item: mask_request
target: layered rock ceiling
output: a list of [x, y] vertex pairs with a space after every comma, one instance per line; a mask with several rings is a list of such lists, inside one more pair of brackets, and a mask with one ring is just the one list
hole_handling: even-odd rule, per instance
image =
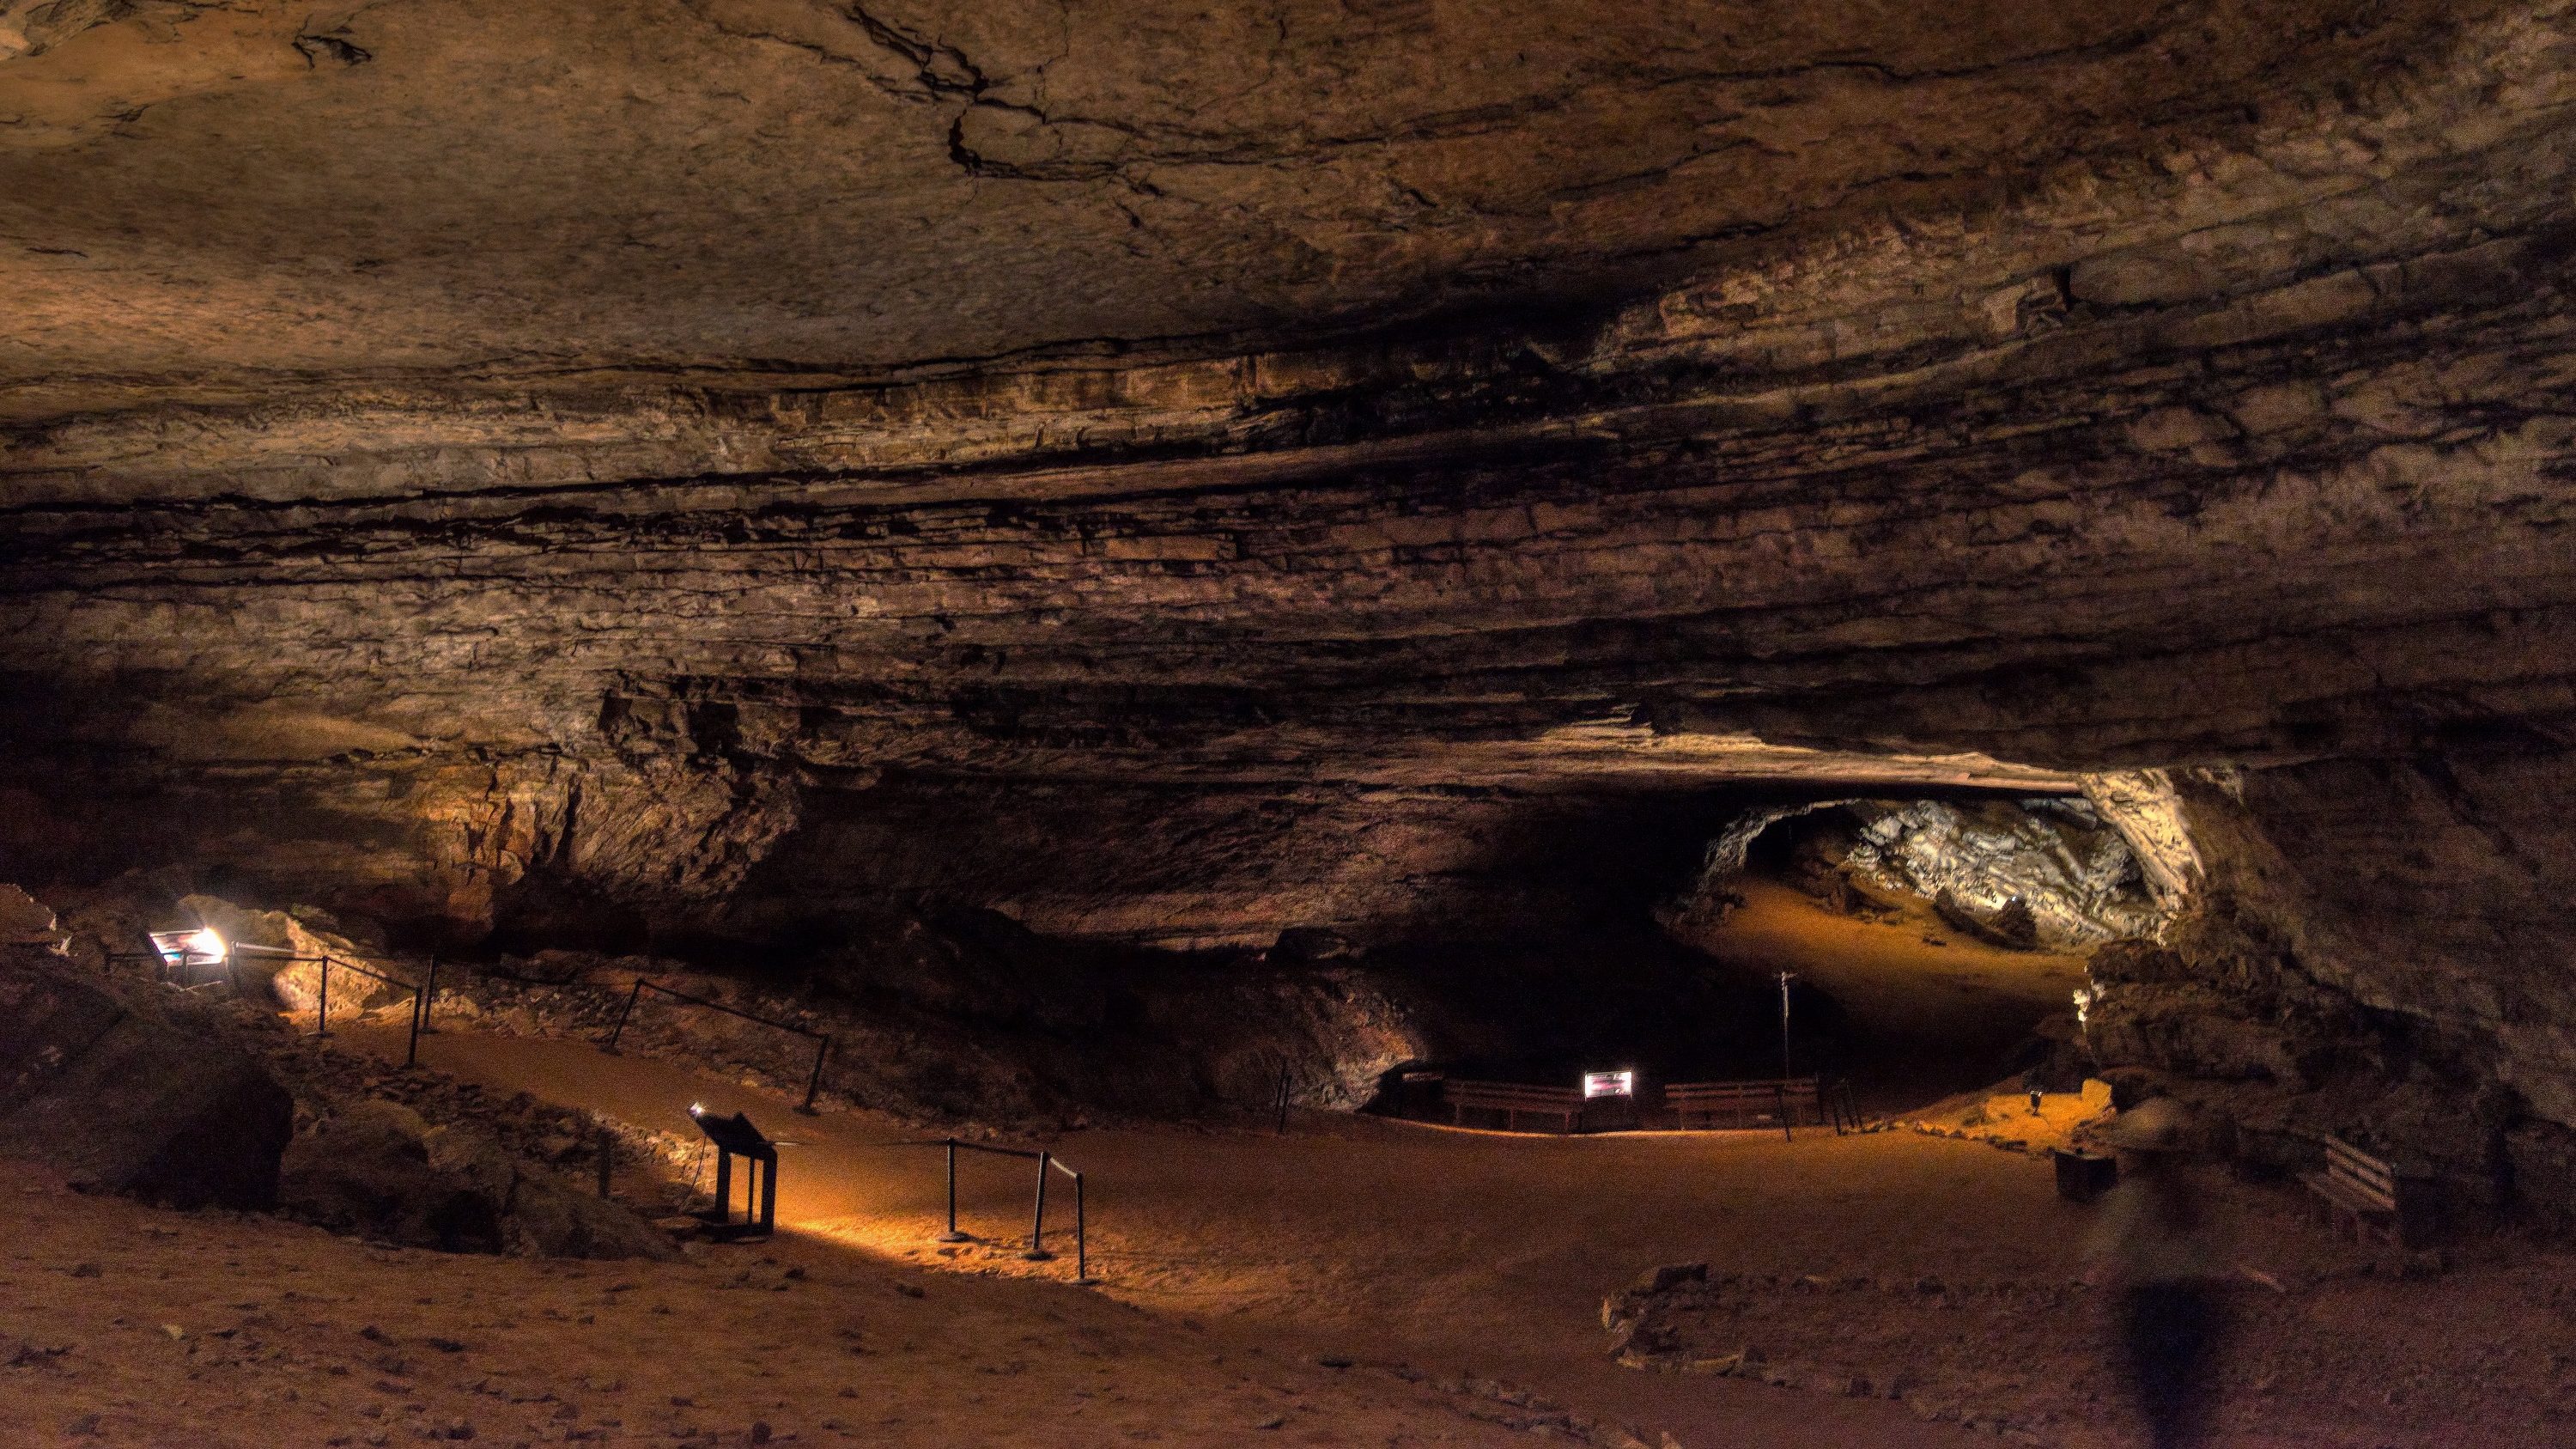
[[[10, 869], [75, 874], [180, 859], [469, 935], [535, 892], [719, 930], [779, 900], [943, 893], [1062, 931], [1240, 940], [1418, 910], [1431, 886], [1607, 802], [1769, 783], [1821, 794], [1983, 786], [2147, 801], [2125, 828], [2195, 837], [2194, 887], [2259, 915], [2230, 989], [2314, 991], [2430, 1029], [2445, 1059], [2576, 1122], [2576, 1003], [2556, 917], [2572, 894], [2576, 403], [2576, 14], [2535, 0], [2003, 0], [1979, 6], [1299, 0], [1224, 5], [677, 0], [657, 5], [16, 0], [0, 7], [0, 660]], [[2122, 771], [2225, 768], [2174, 797]], [[2207, 1070], [2299, 1070], [2254, 1047]]]

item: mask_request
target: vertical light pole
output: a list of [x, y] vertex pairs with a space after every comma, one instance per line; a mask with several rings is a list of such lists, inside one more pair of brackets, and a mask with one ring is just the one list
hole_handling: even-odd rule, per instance
[[1791, 1056], [1790, 1035], [1791, 1017], [1790, 984], [1797, 974], [1784, 969], [1777, 973], [1780, 989], [1780, 1015], [1783, 1070], [1782, 1079], [1786, 1081], [1793, 1077]]

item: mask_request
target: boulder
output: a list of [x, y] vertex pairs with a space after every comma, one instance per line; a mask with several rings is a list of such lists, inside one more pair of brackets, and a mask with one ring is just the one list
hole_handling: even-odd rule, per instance
[[124, 1002], [40, 948], [0, 948], [0, 1153], [45, 1161], [64, 1171], [76, 1188], [127, 1194], [176, 1206], [263, 1209], [274, 1203], [280, 1162], [293, 1128], [293, 1099], [251, 1055], [157, 1015], [147, 1004]]
[[19, 946], [32, 947], [58, 955], [67, 953], [69, 934], [60, 929], [55, 913], [15, 885], [0, 885], [0, 947]]
[[533, 1174], [522, 1174], [514, 1184], [509, 1215], [505, 1221], [510, 1251], [533, 1256], [592, 1259], [669, 1258], [679, 1256], [670, 1237], [628, 1209], [565, 1184]]
[[531, 1256], [607, 1259], [672, 1256], [671, 1241], [628, 1209], [540, 1173], [529, 1171], [494, 1139], [470, 1128], [452, 1125], [430, 1130], [425, 1138], [430, 1164], [466, 1183], [499, 1210], [504, 1251]]
[[341, 1110], [296, 1141], [285, 1155], [279, 1190], [280, 1205], [293, 1214], [334, 1231], [392, 1243], [451, 1251], [499, 1252], [503, 1245], [502, 1202], [467, 1176], [431, 1160], [428, 1129], [416, 1113], [393, 1103], [366, 1101]]
[[288, 1210], [325, 1227], [382, 1241], [446, 1251], [589, 1258], [670, 1257], [674, 1251], [669, 1241], [630, 1211], [529, 1171], [491, 1137], [461, 1123], [430, 1128], [409, 1108], [369, 1100], [341, 1110], [287, 1153], [279, 1199]]

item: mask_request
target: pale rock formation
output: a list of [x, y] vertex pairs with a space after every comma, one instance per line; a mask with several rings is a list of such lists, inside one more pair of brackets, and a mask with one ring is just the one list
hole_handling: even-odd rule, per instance
[[1864, 803], [1844, 808], [1858, 820], [1854, 839], [1841, 856], [1841, 869], [1883, 892], [1908, 893], [1933, 901], [1947, 916], [2006, 944], [2060, 949], [2154, 936], [2163, 918], [2142, 886], [2139, 863], [2125, 841], [2081, 801], [2039, 800], [1966, 806], [1934, 801], [1895, 806]]

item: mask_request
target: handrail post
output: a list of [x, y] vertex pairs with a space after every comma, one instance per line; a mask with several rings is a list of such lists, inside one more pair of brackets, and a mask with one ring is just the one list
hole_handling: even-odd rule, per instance
[[804, 1100], [796, 1110], [801, 1114], [810, 1116], [817, 1115], [815, 1104], [826, 1056], [831, 1044], [831, 1036], [825, 1035], [818, 1043]]
[[960, 1243], [969, 1241], [969, 1237], [958, 1230], [957, 1222], [957, 1142], [953, 1135], [944, 1139], [947, 1175], [947, 1231], [936, 1240], [945, 1243]]
[[426, 980], [422, 988], [420, 1018], [420, 1035], [434, 1034], [433, 1014], [438, 966], [438, 957], [434, 953], [428, 957]]
[[1022, 1256], [1027, 1261], [1045, 1261], [1054, 1257], [1043, 1248], [1043, 1230], [1047, 1183], [1050, 1166], [1049, 1154], [1043, 1151], [1038, 1154], [1038, 1171], [1030, 1246]]
[[1077, 1284], [1091, 1281], [1087, 1272], [1087, 1227], [1085, 1209], [1084, 1176], [1076, 1171], [1073, 1175], [1076, 1195]]
[[608, 1039], [602, 1049], [610, 1053], [615, 1053], [623, 1029], [646, 983], [640, 977], [634, 984]]
[[420, 986], [415, 986], [407, 1044], [405, 1068], [417, 1066], [417, 1053], [423, 1004], [423, 999]]
[[320, 979], [316, 1037], [327, 1036], [328, 1003], [330, 958], [327, 953], [320, 957], [319, 973]]

